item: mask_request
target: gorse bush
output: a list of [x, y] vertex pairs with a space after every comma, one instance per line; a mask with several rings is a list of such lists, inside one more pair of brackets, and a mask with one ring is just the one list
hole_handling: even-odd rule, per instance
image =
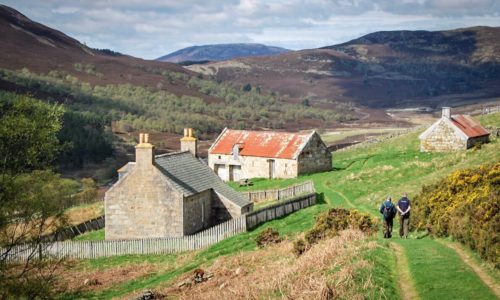
[[262, 248], [263, 247], [270, 244], [275, 244], [281, 242], [281, 238], [280, 237], [279, 232], [272, 228], [267, 228], [257, 235], [256, 240], [257, 245]]
[[298, 255], [302, 254], [305, 251], [312, 245], [323, 239], [333, 237], [338, 235], [340, 231], [348, 229], [357, 229], [369, 235], [374, 234], [377, 230], [377, 223], [369, 214], [360, 212], [356, 210], [349, 210], [341, 208], [332, 208], [325, 212], [324, 212], [317, 216], [316, 221], [312, 229], [305, 233], [305, 240], [299, 239], [294, 243], [294, 253]]
[[500, 268], [500, 261], [498, 253], [499, 245], [500, 219], [500, 163], [481, 166], [475, 169], [460, 170], [452, 173], [441, 181], [433, 185], [423, 187], [421, 193], [414, 199], [413, 220], [413, 225], [416, 229], [427, 230], [432, 234], [438, 236], [449, 236], [463, 243], [479, 253], [482, 258], [493, 262], [496, 268]]

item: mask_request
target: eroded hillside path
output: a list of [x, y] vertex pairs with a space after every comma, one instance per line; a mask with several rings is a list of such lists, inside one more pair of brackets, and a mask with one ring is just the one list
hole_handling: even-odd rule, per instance
[[483, 282], [483, 283], [489, 287], [496, 296], [496, 297], [500, 299], [500, 284], [493, 278], [489, 274], [484, 271], [482, 267], [477, 264], [471, 257], [468, 253], [463, 250], [460, 246], [455, 243], [447, 243], [442, 241], [438, 241], [442, 244], [454, 250], [464, 263], [468, 265], [476, 274]]
[[407, 258], [401, 246], [393, 242], [389, 244], [394, 251], [396, 258], [396, 272], [398, 276], [398, 283], [400, 290], [400, 295], [402, 300], [407, 300], [420, 299], [414, 285], [409, 269]]

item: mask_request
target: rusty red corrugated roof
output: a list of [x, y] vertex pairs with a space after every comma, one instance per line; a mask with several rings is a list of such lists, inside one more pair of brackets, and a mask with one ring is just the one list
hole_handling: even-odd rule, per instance
[[452, 123], [463, 132], [470, 138], [482, 136], [487, 135], [489, 135], [489, 132], [476, 121], [469, 116], [467, 115], [454, 115], [451, 119]]
[[313, 132], [301, 133], [296, 133], [269, 131], [256, 131], [234, 130], [228, 129], [223, 132], [221, 137], [217, 140], [210, 151], [210, 154], [224, 154], [228, 155], [232, 154], [233, 146], [239, 143], [240, 155], [245, 156], [251, 156], [277, 158], [293, 159], [310, 137]]

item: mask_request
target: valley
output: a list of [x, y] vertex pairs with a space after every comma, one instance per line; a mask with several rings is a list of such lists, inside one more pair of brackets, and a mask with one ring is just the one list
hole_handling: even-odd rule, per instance
[[[0, 5], [0, 199], [0, 298], [111, 299], [500, 299], [500, 282], [497, 229], [500, 223], [500, 27], [478, 26], [436, 31], [414, 30], [375, 31], [342, 43], [297, 50], [254, 43], [245, 32], [244, 43], [230, 43], [228, 31], [212, 37], [225, 43], [195, 45], [186, 37], [183, 48], [153, 60], [140, 58], [108, 49], [93, 48], [59, 30], [40, 23], [12, 7]], [[396, 202], [405, 191], [412, 202], [409, 239], [400, 238], [397, 216], [392, 239], [383, 238], [380, 204], [390, 195]], [[422, 152], [419, 136], [439, 119], [455, 125], [433, 140], [437, 144], [464, 144], [458, 151]], [[180, 21], [155, 25], [134, 24], [134, 33], [166, 35], [184, 30]], [[487, 142], [478, 144], [480, 124], [457, 122], [452, 115], [470, 115], [491, 133]], [[56, 15], [80, 14], [95, 22], [100, 12], [60, 7], [51, 11]], [[218, 153], [210, 152], [227, 128], [242, 131]], [[123, 15], [109, 14], [104, 19], [125, 18], [124, 29], [133, 22], [133, 3], [127, 3]], [[207, 26], [226, 15], [210, 12], [192, 21]], [[253, 172], [266, 171], [270, 178], [245, 178], [243, 170], [245, 159]], [[311, 181], [315, 190], [296, 192], [296, 186]], [[101, 217], [99, 227], [89, 229], [82, 223]], [[275, 5], [268, 4], [270, 20], [278, 22]], [[251, 1], [241, 1], [247, 14], [256, 9]], [[127, 238], [110, 240], [110, 227]], [[244, 23], [259, 26], [257, 20], [242, 18], [234, 26]], [[265, 199], [251, 200], [249, 192], [262, 192]], [[173, 12], [181, 9], [181, 5], [164, 4]], [[246, 140], [254, 132], [271, 134]], [[68, 229], [75, 234], [63, 237], [56, 235]], [[124, 40], [140, 45], [136, 35]], [[156, 234], [176, 229], [172, 237]], [[451, 107], [453, 113], [446, 119], [444, 107]], [[145, 18], [154, 18], [159, 12], [149, 11]], [[308, 141], [297, 135], [311, 132]], [[208, 4], [188, 6], [195, 11]], [[276, 179], [277, 169], [287, 179]], [[253, 146], [253, 155], [242, 154]], [[67, 249], [79, 249], [79, 257]], [[208, 35], [202, 29], [195, 36]], [[140, 234], [150, 229], [153, 235]], [[310, 27], [317, 21], [307, 19]]]

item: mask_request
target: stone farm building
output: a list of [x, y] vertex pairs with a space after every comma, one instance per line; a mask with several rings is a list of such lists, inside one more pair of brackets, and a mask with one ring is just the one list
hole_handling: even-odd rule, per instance
[[140, 142], [136, 147], [136, 161], [127, 164], [119, 170], [119, 179], [105, 194], [105, 216], [106, 220], [105, 233], [106, 239], [122, 239], [145, 238], [189, 235], [229, 219], [234, 218], [251, 211], [254, 206], [239, 193], [233, 190], [228, 186], [204, 163], [196, 157], [196, 140], [192, 135], [192, 130], [185, 130], [185, 136], [181, 140], [181, 152], [154, 156], [154, 145], [149, 143], [147, 134], [140, 134]]
[[423, 152], [428, 152], [432, 151], [441, 152], [457, 150], [464, 150], [474, 146], [475, 144], [488, 142], [489, 136], [489, 132], [468, 115], [451, 115], [451, 109], [448, 107], [442, 107], [442, 117], [419, 136], [420, 142], [420, 150]]
[[208, 151], [208, 166], [225, 181], [237, 181], [241, 179], [256, 178], [294, 178], [301, 174], [332, 170], [332, 155], [318, 134], [314, 131], [303, 133], [294, 133], [270, 131], [257, 131], [235, 130], [225, 128]]

